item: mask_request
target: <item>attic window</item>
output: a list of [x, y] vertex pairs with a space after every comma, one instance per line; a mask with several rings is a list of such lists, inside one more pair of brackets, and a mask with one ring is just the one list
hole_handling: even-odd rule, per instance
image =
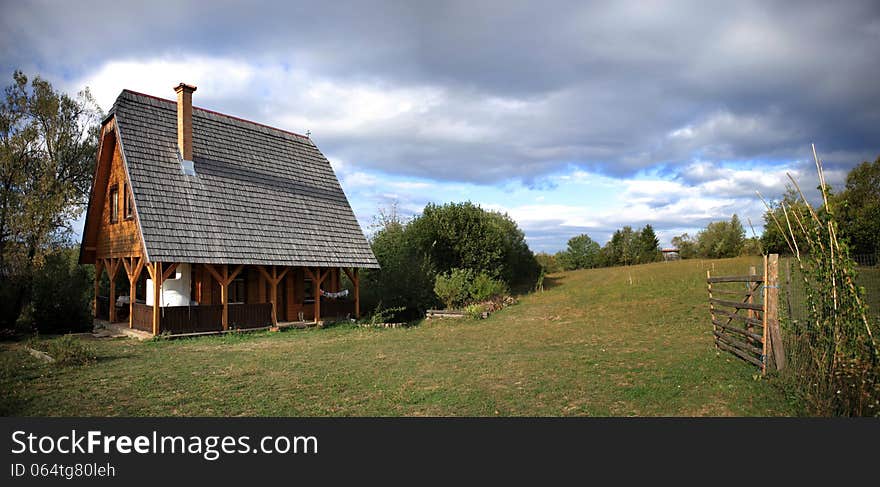
[[178, 154], [178, 159], [180, 163], [183, 174], [189, 176], [196, 176], [195, 168], [194, 166], [194, 162], [190, 160], [185, 160], [182, 156], [178, 150], [177, 156]]
[[123, 209], [124, 213], [124, 218], [127, 220], [133, 218], [133, 196], [131, 190], [130, 185], [124, 185], [123, 195], [124, 199]]
[[110, 223], [117, 223], [119, 214], [119, 191], [118, 186], [113, 186], [110, 190], [110, 202], [109, 200], [110, 208]]

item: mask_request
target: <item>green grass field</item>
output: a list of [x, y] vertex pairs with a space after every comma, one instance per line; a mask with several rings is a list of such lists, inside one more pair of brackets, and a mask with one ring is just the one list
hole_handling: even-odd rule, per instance
[[544, 292], [523, 297], [520, 303], [481, 321], [431, 320], [406, 329], [360, 329], [347, 324], [320, 329], [141, 342], [128, 339], [90, 340], [99, 357], [95, 364], [62, 368], [44, 364], [29, 356], [19, 343], [0, 344], [0, 411], [3, 415], [262, 416], [510, 416], [683, 416], [790, 415], [798, 413], [771, 380], [757, 379], [755, 368], [714, 349], [706, 302], [705, 269], [714, 265], [716, 273], [742, 274], [755, 259], [697, 260], [565, 273], [547, 279]]

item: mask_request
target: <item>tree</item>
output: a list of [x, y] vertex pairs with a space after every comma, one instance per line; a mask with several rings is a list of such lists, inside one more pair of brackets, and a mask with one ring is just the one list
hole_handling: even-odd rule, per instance
[[[788, 232], [788, 223], [791, 222], [791, 228], [797, 236], [801, 233], [797, 222], [793, 220], [791, 209], [796, 208], [799, 214], [807, 214], [809, 210], [792, 186], [787, 186], [785, 192], [780, 200], [770, 203], [771, 208], [764, 213], [764, 228], [761, 238], [761, 249], [766, 253], [789, 254], [791, 250], [786, 239]], [[789, 218], [787, 222], [785, 211], [782, 207], [784, 204], [788, 208]], [[785, 231], [780, 230], [780, 225]]]
[[540, 252], [535, 255], [536, 260], [545, 274], [555, 273], [564, 270], [561, 264], [562, 255], [564, 254], [564, 251], [560, 251], [555, 254], [551, 254], [544, 252]]
[[371, 248], [381, 268], [364, 270], [362, 277], [362, 298], [365, 309], [374, 310], [379, 307], [388, 308], [405, 308], [406, 311], [397, 318], [414, 318], [424, 313], [427, 308], [437, 303], [433, 291], [435, 272], [427, 258], [413, 245], [406, 232], [406, 224], [400, 217], [394, 204], [389, 211], [380, 211], [380, 216], [373, 224], [374, 233], [371, 239]]
[[848, 173], [845, 188], [835, 199], [839, 208], [840, 228], [842, 235], [848, 240], [852, 254], [875, 254], [880, 253], [880, 156], [873, 163], [863, 162]]
[[598, 264], [599, 254], [601, 249], [598, 243], [594, 242], [587, 234], [582, 234], [571, 238], [568, 242], [567, 250], [560, 254], [561, 265], [566, 270], [572, 270], [596, 267]]
[[740, 255], [745, 241], [745, 231], [737, 215], [735, 213], [729, 221], [722, 221], [709, 223], [706, 228], [698, 234], [697, 241], [698, 252], [700, 256], [708, 258], [717, 258], [734, 257]]
[[435, 290], [437, 275], [448, 275], [456, 268], [475, 277], [484, 274], [490, 279], [480, 281], [481, 285], [498, 278], [507, 287], [518, 286], [532, 288], [537, 279], [540, 266], [525, 242], [525, 235], [507, 215], [488, 211], [468, 202], [426, 206], [422, 214], [405, 223], [399, 216], [393, 207], [387, 211], [382, 211], [372, 227], [376, 230], [370, 244], [382, 269], [364, 272], [365, 287], [364, 302], [366, 306], [402, 307], [406, 308], [406, 317], [414, 317], [439, 303]]
[[639, 246], [637, 242], [637, 233], [633, 231], [632, 226], [624, 226], [622, 229], [615, 231], [612, 237], [606, 245], [607, 251], [608, 265], [628, 265], [636, 263], [636, 259], [639, 252]]
[[0, 110], [0, 271], [5, 275], [4, 283], [14, 288], [0, 290], [4, 298], [3, 324], [9, 326], [17, 320], [29, 299], [34, 269], [40, 267], [46, 253], [69, 240], [70, 230], [68, 223], [80, 215], [86, 204], [94, 166], [100, 118], [102, 114], [87, 89], [79, 93], [75, 98], [55, 90], [49, 82], [37, 76], [30, 83], [23, 73], [16, 71], [13, 75], [13, 83], [5, 88]]
[[512, 288], [519, 286], [531, 288], [538, 276], [539, 268], [537, 261], [525, 241], [525, 235], [508, 215], [485, 210], [469, 202], [440, 205], [428, 204], [422, 214], [411, 221], [406, 230], [416, 248], [427, 255], [434, 269], [439, 273], [448, 272], [455, 268], [470, 269], [477, 273], [484, 272], [494, 278], [499, 278]]
[[659, 245], [659, 241], [651, 225], [647, 224], [639, 233], [637, 244], [636, 244], [638, 248], [636, 262], [643, 263], [655, 262], [661, 259], [661, 253]]
[[681, 259], [689, 259], [697, 256], [697, 241], [687, 233], [683, 234], [672, 238], [671, 242], [673, 246], [679, 250], [679, 255]]

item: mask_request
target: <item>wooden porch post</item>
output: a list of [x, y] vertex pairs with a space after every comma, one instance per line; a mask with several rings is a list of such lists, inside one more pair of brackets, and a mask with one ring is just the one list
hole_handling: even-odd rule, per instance
[[115, 298], [116, 300], [115, 279], [119, 264], [119, 259], [110, 258], [105, 260], [105, 266], [108, 271], [109, 282], [110, 286], [109, 293], [109, 314], [108, 319], [110, 323], [116, 322]]
[[228, 277], [228, 265], [223, 263], [222, 274], [222, 279], [220, 283], [221, 287], [221, 295], [222, 313], [221, 324], [224, 331], [228, 330], [228, 286], [229, 282]]
[[291, 268], [285, 268], [279, 275], [277, 266], [271, 266], [271, 274], [266, 270], [264, 266], [261, 265], [256, 267], [264, 277], [270, 283], [270, 301], [272, 305], [272, 319], [273, 325], [277, 325], [277, 288], [279, 284], [289, 270]]
[[359, 289], [359, 271], [358, 267], [353, 269], [354, 279], [354, 284], [355, 306], [355, 317], [358, 318], [360, 317]]
[[353, 268], [350, 272], [348, 268], [342, 268], [351, 281], [354, 287], [355, 313], [355, 317], [358, 318], [360, 317], [359, 295], [359, 279], [358, 268]]
[[228, 330], [228, 286], [238, 275], [242, 270], [244, 266], [240, 264], [230, 275], [229, 271], [228, 264], [222, 264], [222, 273], [217, 271], [212, 264], [204, 264], [204, 266], [209, 272], [219, 282], [221, 289], [221, 303], [223, 307], [221, 322], [223, 331]]
[[[143, 257], [131, 257], [131, 263], [127, 260], [123, 259], [123, 261], [130, 284], [130, 290], [129, 299], [130, 303], [129, 310], [129, 328], [133, 328], [133, 308], [136, 298], [136, 285], [140, 275], [144, 266], [144, 261]], [[137, 263], [134, 262], [137, 258]]]
[[162, 282], [161, 282], [163, 273], [162, 270], [162, 262], [156, 262], [151, 265], [153, 266], [148, 266], [148, 271], [150, 274], [153, 284], [154, 298], [152, 308], [152, 332], [154, 336], [159, 334], [160, 328], [160, 299]]
[[315, 268], [314, 272], [306, 266], [305, 271], [309, 274], [313, 281], [314, 293], [314, 307], [315, 323], [320, 323], [320, 309], [321, 287], [323, 281], [329, 273], [330, 269], [322, 272], [320, 268]]
[[96, 260], [95, 265], [94, 293], [93, 307], [94, 317], [97, 318], [98, 314], [98, 302], [100, 282], [101, 277], [103, 273], [103, 262], [100, 260]]

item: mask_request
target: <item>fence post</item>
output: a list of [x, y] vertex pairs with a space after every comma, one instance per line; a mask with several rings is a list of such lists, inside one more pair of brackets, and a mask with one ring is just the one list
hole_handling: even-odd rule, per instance
[[709, 299], [709, 303], [710, 315], [712, 320], [713, 326], [713, 341], [715, 345], [716, 350], [719, 349], [718, 342], [718, 336], [714, 333], [717, 332], [717, 328], [715, 324], [716, 318], [712, 301], [713, 294], [712, 293], [712, 285], [709, 280], [711, 277], [711, 271], [707, 269], [707, 283]]
[[[749, 293], [747, 302], [750, 304], [754, 304], [754, 294], [756, 286], [752, 282], [748, 282], [746, 286]], [[750, 309], [746, 311], [749, 318], [757, 318], [757, 311]], [[749, 271], [749, 276], [757, 276], [756, 266], [750, 266]], [[752, 323], [747, 323], [745, 328], [749, 331], [752, 331], [753, 327]], [[749, 338], [749, 342], [751, 343], [751, 338]]]
[[766, 305], [765, 309], [766, 325], [769, 329], [771, 344], [777, 370], [783, 370], [785, 367], [785, 357], [778, 317], [778, 294], [779, 289], [778, 266], [778, 254], [769, 254], [767, 262], [767, 274], [765, 284], [765, 295]]

